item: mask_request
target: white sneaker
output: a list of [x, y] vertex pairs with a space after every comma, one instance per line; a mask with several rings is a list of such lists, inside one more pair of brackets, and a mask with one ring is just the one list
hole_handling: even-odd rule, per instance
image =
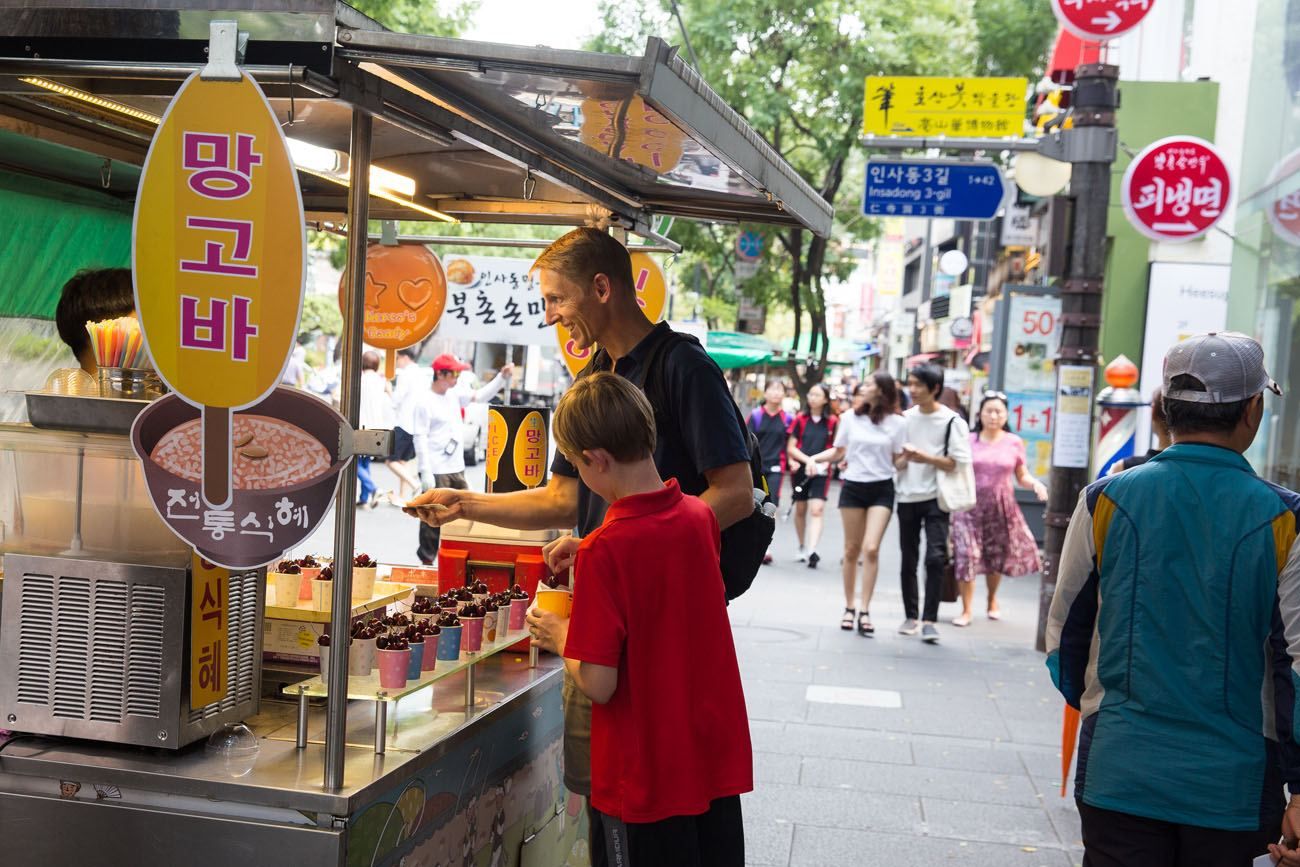
[[917, 634], [920, 630], [920, 625], [917, 620], [909, 618], [902, 622], [898, 630], [898, 634], [911, 636]]
[[807, 553], [804, 547], [799, 547], [797, 550], [797, 554], [794, 561], [802, 563], [807, 561]]

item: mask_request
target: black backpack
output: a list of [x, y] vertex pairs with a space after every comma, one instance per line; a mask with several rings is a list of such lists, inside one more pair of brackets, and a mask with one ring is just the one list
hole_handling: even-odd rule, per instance
[[[720, 564], [727, 600], [735, 599], [749, 589], [760, 568], [775, 531], [775, 517], [764, 513], [761, 506], [773, 502], [772, 492], [768, 491], [758, 440], [747, 426], [739, 408], [732, 402], [731, 407], [740, 428], [747, 441], [753, 488], [765, 491], [764, 499], [747, 517], [722, 531]], [[666, 417], [662, 409], [667, 403], [664, 387], [663, 366], [668, 353], [681, 343], [701, 344], [694, 336], [668, 330], [652, 347], [644, 363], [645, 369], [642, 388], [654, 411], [657, 435], [674, 443], [680, 453], [682, 449], [680, 426], [675, 420]], [[721, 369], [709, 358], [719, 378], [723, 377]]]

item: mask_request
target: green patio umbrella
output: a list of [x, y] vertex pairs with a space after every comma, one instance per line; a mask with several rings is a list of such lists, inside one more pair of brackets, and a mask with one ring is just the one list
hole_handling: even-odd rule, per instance
[[762, 364], [772, 357], [773, 348], [769, 341], [760, 336], [726, 331], [708, 331], [705, 347], [706, 351], [722, 369], [731, 369]]

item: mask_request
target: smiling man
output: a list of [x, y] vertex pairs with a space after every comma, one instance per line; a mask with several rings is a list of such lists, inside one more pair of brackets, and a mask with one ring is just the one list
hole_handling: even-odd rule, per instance
[[[748, 444], [722, 373], [697, 342], [676, 337], [666, 323], [654, 324], [643, 314], [634, 291], [630, 255], [624, 246], [605, 232], [585, 227], [568, 233], [548, 247], [535, 262], [549, 325], [564, 324], [578, 348], [601, 347], [578, 377], [602, 370], [613, 370], [647, 392], [658, 423], [654, 460], [661, 479], [676, 479], [683, 492], [699, 497], [713, 509], [722, 530], [748, 516], [754, 507]], [[428, 491], [408, 504], [407, 512], [436, 527], [459, 517], [517, 529], [575, 528], [579, 538], [602, 524], [608, 504], [583, 484], [575, 467], [557, 453], [545, 488], [500, 494], [441, 489]], [[565, 785], [573, 792], [590, 795], [590, 702], [565, 681]], [[548, 559], [569, 563], [577, 549], [576, 538], [565, 536], [547, 548]], [[658, 378], [647, 388], [647, 373]], [[592, 836], [603, 839], [597, 827]]]

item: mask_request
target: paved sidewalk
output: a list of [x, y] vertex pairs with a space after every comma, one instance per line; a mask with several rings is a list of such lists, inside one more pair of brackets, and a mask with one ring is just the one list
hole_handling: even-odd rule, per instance
[[[778, 524], [774, 564], [763, 569], [751, 590], [732, 605], [731, 614], [747, 699], [755, 752], [756, 791], [745, 798], [748, 864], [799, 867], [860, 864], [899, 866], [957, 864], [979, 867], [1079, 865], [1082, 859], [1078, 820], [1072, 798], [1060, 798], [1060, 737], [1062, 704], [1032, 643], [1037, 615], [1037, 576], [1005, 582], [999, 598], [1005, 619], [995, 623], [983, 617], [983, 583], [976, 588], [976, 622], [965, 630], [941, 623], [942, 643], [933, 647], [895, 632], [903, 618], [894, 523], [882, 545], [881, 574], [872, 610], [878, 637], [866, 639], [837, 627], [843, 605], [839, 566], [843, 537], [833, 490], [819, 570], [794, 562], [794, 522]], [[941, 622], [961, 610], [954, 604], [941, 606]]]

